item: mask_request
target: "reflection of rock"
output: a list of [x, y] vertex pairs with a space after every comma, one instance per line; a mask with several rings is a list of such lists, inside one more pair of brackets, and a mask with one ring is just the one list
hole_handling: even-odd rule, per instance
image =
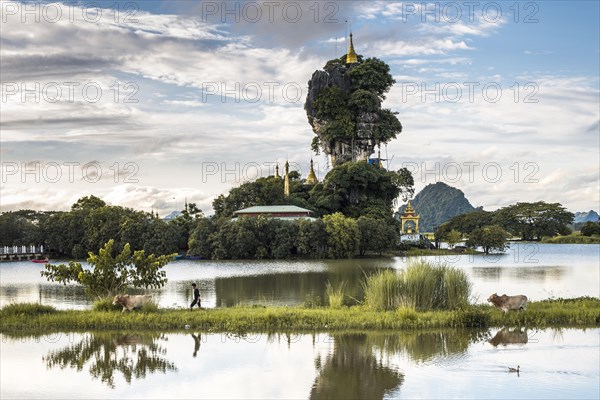
[[355, 334], [353, 335], [340, 335], [335, 337], [335, 347], [333, 353], [324, 361], [319, 358], [315, 361], [319, 374], [315, 380], [310, 395], [310, 399], [382, 399], [385, 393], [401, 385], [403, 381], [403, 375], [398, 371], [384, 365], [373, 356], [372, 348], [367, 339], [367, 335]]
[[526, 344], [528, 341], [528, 335], [526, 330], [521, 330], [521, 328], [516, 328], [512, 330], [506, 328], [502, 328], [504, 329], [499, 330], [493, 338], [488, 341], [495, 347], [501, 344], [505, 346], [509, 344]]
[[120, 372], [129, 384], [133, 378], [139, 379], [144, 378], [149, 373], [172, 371], [177, 371], [175, 365], [162, 357], [167, 350], [157, 344], [158, 340], [165, 339], [163, 335], [137, 334], [119, 334], [89, 333], [80, 342], [57, 351], [50, 352], [44, 359], [48, 369], [58, 367], [62, 369], [68, 367], [74, 368], [78, 371], [82, 371], [85, 364], [89, 363], [89, 373], [94, 378], [99, 379], [110, 387], [115, 387], [115, 371]]

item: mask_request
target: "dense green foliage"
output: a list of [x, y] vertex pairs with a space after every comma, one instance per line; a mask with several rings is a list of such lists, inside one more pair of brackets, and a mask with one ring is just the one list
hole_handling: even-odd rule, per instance
[[227, 219], [205, 218], [198, 220], [196, 227], [191, 233], [188, 254], [209, 259], [282, 259], [294, 257], [311, 258], [349, 258], [358, 254], [381, 254], [395, 248], [398, 233], [392, 221], [378, 220], [367, 217], [362, 217], [356, 220], [339, 213], [335, 213], [313, 220], [285, 220], [263, 217], [243, 217], [235, 220]]
[[[416, 212], [421, 217], [419, 224], [421, 232], [432, 232], [443, 223], [458, 215], [468, 213], [476, 210], [465, 197], [463, 192], [442, 182], [426, 185], [411, 201], [411, 203]], [[397, 215], [400, 215], [404, 213], [406, 205], [402, 205], [398, 210]]]
[[46, 264], [45, 271], [41, 271], [41, 275], [45, 277], [50, 281], [66, 284], [72, 282], [80, 283], [89, 295], [98, 299], [102, 299], [112, 295], [124, 293], [127, 288], [160, 288], [167, 283], [166, 272], [161, 270], [176, 254], [159, 256], [151, 255], [146, 256], [143, 250], [131, 252], [130, 245], [126, 243], [121, 253], [115, 254], [114, 248], [114, 241], [110, 240], [100, 249], [98, 255], [90, 252], [87, 260], [91, 268], [84, 269], [81, 263], [70, 261], [68, 265], [62, 264], [58, 265]]
[[568, 226], [573, 220], [574, 214], [567, 211], [560, 203], [547, 203], [540, 201], [533, 203], [517, 203], [513, 205], [502, 208], [494, 212], [494, 221], [515, 236], [519, 236], [524, 240], [539, 240], [544, 236], [554, 236], [558, 234], [564, 235], [570, 233]]
[[518, 203], [505, 207], [493, 212], [476, 211], [456, 216], [440, 226], [436, 231], [436, 239], [442, 239], [446, 237], [447, 233], [454, 229], [470, 237], [474, 230], [478, 228], [477, 237], [481, 234], [480, 229], [488, 226], [497, 225], [506, 231], [511, 237], [519, 237], [523, 240], [539, 240], [545, 236], [551, 237], [559, 234], [564, 235], [570, 233], [569, 225], [573, 218], [573, 214], [565, 210], [563, 206], [558, 203], [547, 203], [541, 201], [533, 203]]
[[245, 183], [231, 190], [227, 196], [221, 195], [214, 200], [213, 205], [216, 219], [232, 217], [235, 211], [252, 206], [267, 205], [294, 205], [312, 210], [315, 217], [340, 212], [347, 216], [358, 218], [362, 216], [391, 219], [394, 202], [400, 197], [405, 200], [414, 193], [414, 181], [410, 172], [405, 168], [395, 171], [388, 171], [363, 161], [349, 162], [334, 167], [326, 176], [323, 181], [315, 185], [307, 185], [299, 178], [290, 180], [290, 196], [285, 198], [283, 188], [283, 179], [272, 176]]
[[67, 330], [122, 330], [127, 329], [150, 330], [181, 330], [188, 324], [192, 330], [201, 330], [207, 332], [259, 332], [316, 330], [320, 331], [417, 329], [446, 327], [467, 328], [485, 328], [493, 326], [536, 328], [568, 326], [589, 327], [600, 327], [600, 299], [587, 297], [575, 299], [559, 299], [530, 302], [526, 311], [505, 314], [489, 305], [472, 305], [453, 311], [440, 310], [419, 312], [401, 307], [397, 311], [379, 312], [370, 310], [364, 306], [344, 307], [340, 309], [322, 308], [313, 309], [282, 307], [242, 307], [210, 309], [201, 312], [185, 310], [160, 310], [148, 313], [142, 312], [127, 313], [115, 312], [76, 311], [72, 310], [26, 316], [5, 312], [6, 307], [0, 310], [0, 332], [23, 334], [27, 332], [47, 333]]
[[365, 285], [365, 303], [368, 308], [377, 311], [389, 311], [402, 307], [419, 310], [432, 310], [441, 309], [450, 310], [468, 306], [471, 284], [466, 273], [462, 270], [444, 265], [437, 265], [431, 262], [421, 259], [410, 262], [406, 269], [397, 272], [393, 271], [384, 271], [367, 278]]
[[582, 226], [580, 231], [583, 236], [593, 236], [595, 235], [600, 236], [600, 221], [596, 222], [588, 221]]
[[96, 251], [113, 238], [117, 250], [122, 250], [127, 242], [132, 248], [143, 250], [147, 253], [162, 255], [186, 250], [190, 229], [202, 214], [194, 204], [187, 205], [181, 216], [169, 222], [163, 220], [152, 214], [118, 206], [110, 206], [96, 196], [88, 196], [78, 200], [68, 212], [38, 212], [27, 210], [0, 214], [0, 245], [22, 245], [41, 244], [45, 246], [45, 250], [54, 256], [80, 259], [84, 259], [90, 251]]
[[[345, 77], [336, 84], [321, 89], [312, 105], [315, 110], [307, 110], [309, 115], [314, 114], [323, 124], [321, 135], [313, 143], [313, 150], [317, 152], [321, 140], [332, 144], [336, 142], [350, 143], [355, 139], [365, 139], [365, 132], [361, 132], [360, 126], [368, 122], [370, 126], [368, 137], [378, 143], [387, 143], [402, 131], [402, 126], [395, 113], [388, 109], [381, 108], [385, 95], [395, 82], [390, 72], [390, 67], [384, 62], [376, 58], [368, 58], [364, 60], [360, 56], [358, 63], [351, 66], [346, 65], [344, 59], [338, 59], [330, 60], [324, 68], [326, 72]], [[340, 86], [345, 79], [349, 80], [349, 87]]]
[[473, 248], [482, 247], [486, 255], [493, 251], [503, 252], [507, 247], [507, 241], [510, 235], [501, 227], [497, 225], [491, 225], [489, 226], [485, 226], [481, 228], [476, 228], [470, 232], [466, 245]]
[[600, 244], [600, 236], [596, 235], [592, 236], [585, 236], [578, 232], [571, 233], [573, 234], [563, 236], [561, 235], [553, 237], [544, 237], [541, 242], [551, 244]]
[[357, 162], [349, 162], [336, 166], [328, 173], [323, 182], [316, 185], [311, 191], [309, 201], [311, 205], [315, 209], [321, 210], [322, 214], [329, 214], [340, 212], [347, 216], [355, 218], [365, 216], [390, 219], [392, 215], [392, 208], [397, 198], [401, 197], [405, 200], [414, 193], [414, 181], [411, 173], [405, 168], [395, 171], [389, 171], [370, 164], [364, 160]]

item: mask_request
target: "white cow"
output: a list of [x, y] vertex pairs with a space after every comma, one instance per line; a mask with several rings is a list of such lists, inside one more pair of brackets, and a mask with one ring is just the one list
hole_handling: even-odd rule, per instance
[[123, 306], [122, 312], [126, 311], [124, 310], [132, 311], [133, 309], [140, 308], [147, 302], [151, 301], [152, 297], [151, 295], [116, 295], [112, 304], [117, 305], [118, 304]]

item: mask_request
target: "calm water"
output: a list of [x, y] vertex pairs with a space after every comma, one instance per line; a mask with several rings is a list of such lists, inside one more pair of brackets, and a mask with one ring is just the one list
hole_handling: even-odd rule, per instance
[[[362, 299], [361, 280], [367, 275], [383, 269], [400, 269], [406, 265], [407, 259], [398, 257], [388, 259], [346, 260], [258, 261], [177, 261], [165, 267], [169, 283], [163, 289], [154, 293], [161, 307], [185, 307], [191, 302], [191, 282], [197, 282], [200, 287], [203, 306], [210, 307], [257, 303], [283, 305], [294, 305], [306, 302], [319, 303], [324, 301], [325, 285], [329, 281], [335, 285], [345, 280], [347, 301], [351, 302]], [[554, 297], [600, 296], [600, 245], [553, 245], [516, 243], [504, 255], [482, 256], [459, 255], [426, 258], [456, 266], [465, 270], [473, 282], [473, 296], [475, 302], [484, 302], [491, 293], [526, 294], [532, 301]], [[75, 285], [62, 285], [49, 283], [39, 275], [44, 266], [30, 262], [16, 262], [0, 264], [0, 307], [13, 302], [40, 302], [62, 308], [86, 309], [92, 304], [85, 297], [81, 288]]]
[[[1, 335], [0, 394], [1, 399], [21, 398], [220, 398], [319, 399], [448, 398], [597, 399], [600, 395], [600, 329], [531, 331], [491, 329], [487, 331], [408, 332], [397, 334], [372, 333], [345, 335], [314, 334], [310, 335], [256, 334], [243, 337], [225, 334], [206, 334], [189, 331], [177, 333], [66, 333], [35, 337]], [[507, 368], [520, 365], [520, 373], [510, 373]]]

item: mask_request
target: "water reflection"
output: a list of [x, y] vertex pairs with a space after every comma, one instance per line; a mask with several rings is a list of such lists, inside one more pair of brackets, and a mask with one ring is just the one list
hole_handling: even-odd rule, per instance
[[77, 343], [58, 350], [50, 351], [43, 359], [48, 369], [57, 368], [64, 369], [68, 367], [75, 369], [80, 373], [86, 366], [90, 375], [95, 379], [99, 379], [111, 388], [115, 388], [115, 377], [119, 372], [128, 384], [134, 379], [141, 379], [146, 378], [147, 374], [172, 372], [177, 371], [176, 366], [165, 358], [166, 348], [158, 343], [167, 340], [164, 334], [125, 334], [91, 333], [86, 335]]
[[487, 341], [495, 347], [499, 345], [506, 346], [512, 344], [528, 344], [528, 333], [526, 329], [518, 328], [511, 329], [503, 328], [498, 331], [493, 338]]
[[559, 266], [535, 266], [527, 267], [522, 266], [518, 267], [473, 267], [473, 276], [477, 278], [482, 278], [485, 280], [492, 280], [496, 281], [503, 277], [511, 278], [522, 281], [558, 281], [562, 279], [567, 272], [567, 268]]
[[371, 344], [366, 334], [355, 334], [351, 335], [340, 335], [334, 336], [335, 346], [332, 354], [328, 355], [324, 361], [319, 355], [315, 361], [318, 375], [314, 382], [310, 394], [310, 399], [382, 399], [386, 392], [396, 388], [402, 384], [404, 377], [401, 372], [384, 364], [374, 356]]
[[334, 287], [338, 287], [342, 282], [346, 282], [345, 287], [345, 304], [350, 305], [354, 304], [363, 299], [364, 294], [361, 283], [365, 275], [369, 275], [381, 270], [381, 268], [351, 268], [343, 269], [337, 268], [326, 272], [294, 272], [263, 275], [227, 277], [215, 279], [216, 305], [220, 307], [229, 307], [241, 304], [280, 304], [295, 305], [304, 303], [309, 301], [316, 306], [326, 304], [325, 289], [327, 282], [331, 282]]

